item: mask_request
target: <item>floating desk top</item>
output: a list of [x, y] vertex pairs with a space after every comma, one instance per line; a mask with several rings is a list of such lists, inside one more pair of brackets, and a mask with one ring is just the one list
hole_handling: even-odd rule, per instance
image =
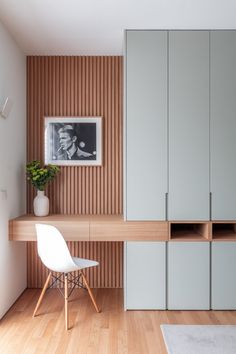
[[24, 215], [16, 218], [9, 221], [9, 239], [15, 241], [36, 241], [35, 223], [40, 223], [53, 225], [57, 227], [63, 235], [66, 241], [168, 241], [168, 222], [162, 221], [124, 221], [123, 216], [121, 215], [102, 215], [98, 216], [94, 215], [60, 215], [56, 214], [45, 217], [38, 217], [31, 215]]
[[122, 215], [67, 215], [56, 214], [45, 217], [37, 217], [33, 215], [24, 215], [16, 218], [9, 221], [9, 239], [15, 241], [36, 241], [35, 223], [40, 223], [54, 225], [59, 229], [67, 241], [168, 241], [187, 242], [196, 241], [201, 242], [206, 241], [232, 241], [236, 242], [236, 221], [125, 221]]

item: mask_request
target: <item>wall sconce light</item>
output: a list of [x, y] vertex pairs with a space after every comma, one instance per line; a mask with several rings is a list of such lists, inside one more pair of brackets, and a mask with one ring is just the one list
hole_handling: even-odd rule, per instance
[[12, 108], [13, 104], [12, 100], [11, 100], [8, 96], [5, 101], [1, 110], [0, 111], [0, 115], [1, 117], [6, 118], [8, 117]]

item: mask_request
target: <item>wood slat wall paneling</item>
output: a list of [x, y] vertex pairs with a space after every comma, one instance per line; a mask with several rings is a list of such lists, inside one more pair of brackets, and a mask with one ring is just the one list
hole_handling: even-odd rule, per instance
[[[28, 56], [27, 64], [27, 160], [39, 159], [43, 161], [44, 155], [44, 116], [103, 116], [103, 165], [99, 167], [61, 167], [61, 172], [49, 187], [46, 192], [50, 200], [50, 213], [65, 214], [91, 214], [95, 215], [106, 214], [122, 214], [123, 210], [122, 192], [123, 188], [122, 175], [122, 114], [123, 58], [116, 56], [70, 56]], [[33, 285], [38, 286], [45, 274], [41, 275], [41, 271], [33, 245], [28, 245], [28, 284], [31, 288]], [[99, 287], [105, 284], [109, 287], [113, 285], [122, 284], [122, 275], [116, 271], [109, 273], [101, 266], [101, 270], [97, 270], [92, 277], [93, 284]], [[108, 252], [111, 257], [112, 269], [123, 271], [114, 262], [116, 262], [114, 255], [120, 247], [118, 242], [114, 247], [102, 242], [98, 245], [95, 241], [90, 247], [95, 247], [94, 251]], [[29, 184], [27, 190], [27, 213], [33, 213], [32, 206], [35, 192]], [[111, 274], [116, 275], [117, 279], [114, 280]], [[123, 257], [121, 248], [118, 254]]]
[[[72, 255], [96, 260], [99, 262], [99, 266], [86, 270], [90, 286], [96, 288], [123, 288], [123, 242], [73, 242], [71, 241], [67, 243]], [[48, 271], [44, 266], [37, 255], [37, 244], [34, 242], [28, 242], [27, 245], [28, 253], [27, 264], [28, 274], [27, 283], [29, 288], [41, 288], [46, 280]]]
[[[62, 167], [60, 175], [47, 190], [50, 200], [51, 213], [74, 214], [122, 214], [122, 78], [122, 57], [39, 57], [29, 56], [27, 60], [27, 71], [28, 75], [27, 82], [28, 104], [27, 131], [28, 135], [27, 150], [28, 160], [37, 159], [43, 160], [44, 122], [44, 116], [103, 116], [103, 167]], [[32, 201], [36, 192], [28, 185], [28, 213], [32, 212]]]

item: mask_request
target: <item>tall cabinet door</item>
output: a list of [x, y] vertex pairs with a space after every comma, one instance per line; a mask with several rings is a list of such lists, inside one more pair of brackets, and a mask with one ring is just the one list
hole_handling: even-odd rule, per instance
[[210, 247], [209, 242], [169, 242], [168, 245], [168, 295], [167, 308], [170, 310], [206, 310], [210, 308]]
[[235, 186], [236, 176], [236, 31], [212, 31], [211, 34], [211, 140], [211, 181], [212, 203], [212, 220], [232, 220], [236, 219], [236, 190]]
[[211, 259], [212, 279], [211, 284], [212, 288], [211, 295], [211, 304], [213, 310], [236, 310], [236, 283], [235, 279], [236, 259], [236, 242], [212, 242], [212, 255]]
[[125, 280], [124, 284], [125, 304], [125, 309], [166, 309], [166, 242], [125, 242]]
[[126, 192], [125, 203], [125, 212], [127, 220], [164, 220], [166, 216], [165, 195], [167, 188], [167, 31], [126, 31], [126, 121], [125, 130], [126, 144], [125, 148], [126, 152], [125, 175], [126, 184], [125, 187]]
[[168, 215], [170, 220], [205, 220], [209, 219], [209, 106], [209, 32], [205, 31], [170, 31], [169, 36], [169, 190]]

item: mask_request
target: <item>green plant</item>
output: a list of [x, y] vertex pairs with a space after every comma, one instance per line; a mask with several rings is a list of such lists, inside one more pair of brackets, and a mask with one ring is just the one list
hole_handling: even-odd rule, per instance
[[42, 167], [40, 165], [40, 161], [35, 160], [26, 164], [26, 172], [27, 180], [31, 181], [32, 184], [37, 190], [44, 191], [48, 183], [55, 178], [56, 174], [60, 171], [60, 167], [53, 165], [49, 165]]

